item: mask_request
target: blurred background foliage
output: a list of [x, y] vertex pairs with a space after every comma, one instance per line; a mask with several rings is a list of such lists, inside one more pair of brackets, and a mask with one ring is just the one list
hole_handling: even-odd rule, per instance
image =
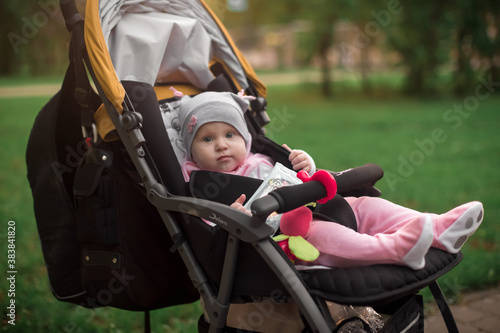
[[[323, 95], [328, 96], [334, 93], [334, 69], [346, 68], [362, 77], [363, 92], [370, 93], [370, 73], [382, 70], [398, 70], [404, 73], [405, 79], [401, 89], [406, 93], [420, 95], [439, 95], [442, 84], [438, 76], [444, 71], [453, 74], [448, 76], [448, 86], [456, 95], [467, 95], [477, 84], [477, 77], [482, 76], [494, 82], [500, 82], [500, 2], [496, 0], [414, 1], [380, 0], [365, 1], [355, 0], [312, 0], [308, 1], [288, 0], [207, 0], [208, 4], [229, 29], [232, 36], [256, 69], [271, 69], [278, 70], [315, 67], [320, 69]], [[63, 72], [67, 64], [67, 45], [69, 38], [56, 0], [25, 1], [5, 0], [0, 3], [0, 48], [2, 55], [0, 59], [0, 76], [29, 76], [58, 74]], [[85, 1], [77, 0], [82, 9]]]

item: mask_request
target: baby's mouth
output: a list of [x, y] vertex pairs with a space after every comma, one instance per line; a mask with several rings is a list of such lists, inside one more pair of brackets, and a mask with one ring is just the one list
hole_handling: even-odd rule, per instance
[[230, 158], [230, 156], [226, 155], [224, 155], [222, 156], [217, 159], [218, 161], [222, 161]]

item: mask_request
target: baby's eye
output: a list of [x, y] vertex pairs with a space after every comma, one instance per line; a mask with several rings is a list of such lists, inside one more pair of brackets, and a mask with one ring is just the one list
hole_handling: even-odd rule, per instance
[[226, 134], [226, 138], [233, 138], [234, 137], [234, 133], [233, 132], [229, 132]]
[[207, 143], [212, 141], [212, 138], [210, 137], [204, 137], [202, 140]]

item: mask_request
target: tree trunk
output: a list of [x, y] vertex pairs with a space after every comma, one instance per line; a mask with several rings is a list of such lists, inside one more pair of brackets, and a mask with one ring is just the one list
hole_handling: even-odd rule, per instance
[[361, 49], [361, 62], [360, 67], [361, 65], [360, 71], [361, 69], [361, 79], [362, 89], [364, 94], [367, 95], [371, 94], [372, 91], [371, 86], [368, 79], [368, 74], [370, 70], [370, 57], [369, 46], [366, 47], [362, 48]]
[[333, 28], [331, 25], [323, 31], [320, 38], [319, 43], [319, 53], [321, 65], [322, 81], [322, 92], [323, 96], [327, 97], [331, 97], [333, 93], [332, 88], [332, 82], [330, 66], [328, 55], [329, 55], [329, 51], [333, 42]]

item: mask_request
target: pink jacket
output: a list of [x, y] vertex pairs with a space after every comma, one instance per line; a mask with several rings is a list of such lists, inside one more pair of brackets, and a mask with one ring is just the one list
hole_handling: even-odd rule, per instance
[[[265, 155], [261, 154], [248, 153], [246, 159], [240, 167], [233, 171], [227, 173], [243, 176], [251, 177], [259, 179], [265, 179], [269, 175], [273, 168], [274, 164], [273, 160], [269, 157]], [[181, 166], [183, 175], [185, 180], [188, 181], [190, 177], [191, 172], [197, 170], [201, 170], [199, 166], [194, 162], [190, 160], [185, 160]]]

